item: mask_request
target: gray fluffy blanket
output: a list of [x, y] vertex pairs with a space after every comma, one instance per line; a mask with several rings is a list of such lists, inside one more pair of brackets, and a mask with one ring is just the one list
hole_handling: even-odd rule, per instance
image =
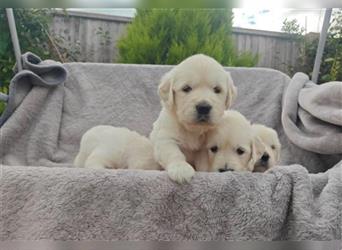
[[315, 84], [309, 80], [308, 76], [302, 73], [297, 73], [291, 81], [286, 91], [284, 98], [282, 117], [283, 126], [286, 134], [293, 143], [307, 150], [323, 154], [342, 154], [342, 82], [331, 82], [320, 85]]
[[228, 68], [239, 90], [239, 95], [234, 107], [254, 122], [260, 122], [277, 129], [283, 146], [282, 165], [264, 173], [197, 173], [192, 182], [186, 185], [178, 185], [168, 179], [166, 173], [157, 171], [95, 170], [73, 168], [71, 163], [77, 151], [80, 138], [85, 131], [94, 125], [105, 124], [127, 127], [147, 135], [150, 131], [160, 109], [159, 99], [156, 92], [158, 80], [171, 66], [94, 64], [86, 63], [57, 64], [50, 62], [42, 62], [32, 54], [26, 54], [23, 58], [27, 71], [21, 72], [14, 78], [11, 89], [17, 100], [10, 105], [2, 120], [0, 147], [1, 166], [0, 199], [0, 240], [14, 239], [107, 240], [245, 240], [322, 240], [341, 239], [342, 164], [340, 155], [326, 155], [314, 153], [287, 139], [281, 124], [282, 97], [291, 79], [277, 71], [266, 69]]

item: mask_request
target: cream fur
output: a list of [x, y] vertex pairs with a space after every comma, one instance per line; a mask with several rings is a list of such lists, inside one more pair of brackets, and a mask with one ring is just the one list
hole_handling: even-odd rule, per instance
[[87, 131], [83, 136], [81, 140], [79, 152], [74, 161], [74, 165], [78, 167], [95, 168], [101, 169], [106, 168], [114, 169], [121, 168], [133, 169], [156, 170], [161, 169], [153, 157], [153, 148], [151, 142], [146, 137], [142, 136], [137, 133], [126, 128], [119, 127], [105, 126], [102, 125], [94, 127]]
[[[225, 111], [223, 118], [216, 128], [209, 132], [208, 133], [208, 138], [206, 146], [202, 152], [202, 156], [198, 158], [200, 160], [199, 164], [200, 166], [199, 170], [204, 171], [221, 171], [228, 169], [234, 171], [252, 171], [255, 163], [260, 157], [260, 152], [263, 152], [264, 148], [263, 144], [260, 141], [254, 134], [250, 123], [243, 115], [238, 112], [233, 110]], [[212, 152], [212, 147], [217, 147], [217, 152]], [[237, 153], [243, 151], [242, 154]]]
[[263, 172], [272, 167], [273, 167], [278, 164], [280, 160], [281, 146], [278, 136], [277, 132], [273, 129], [260, 124], [253, 124], [252, 127], [254, 132], [261, 140], [264, 145], [265, 149], [261, 154], [262, 156], [265, 152], [266, 153], [270, 156], [269, 160], [267, 164], [262, 164], [261, 160], [258, 160], [255, 165], [255, 172]]
[[[216, 127], [221, 120], [225, 109], [230, 107], [236, 96], [236, 89], [229, 73], [225, 71], [221, 65], [212, 58], [201, 54], [189, 57], [163, 76], [158, 91], [163, 108], [158, 118], [154, 124], [150, 137], [154, 147], [154, 155], [156, 160], [163, 168], [167, 170], [169, 177], [173, 180], [180, 183], [189, 181], [194, 174], [195, 160], [195, 156], [201, 149], [205, 143], [207, 132]], [[202, 102], [205, 102], [213, 107], [210, 112], [210, 118], [205, 122], [200, 122], [196, 120], [196, 105]], [[191, 91], [185, 93], [183, 88], [187, 86], [191, 87]], [[219, 93], [214, 93], [217, 88], [222, 91]]]

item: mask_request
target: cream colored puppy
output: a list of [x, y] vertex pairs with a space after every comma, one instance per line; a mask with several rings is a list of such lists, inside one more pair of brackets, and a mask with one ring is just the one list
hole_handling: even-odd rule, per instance
[[156, 160], [163, 168], [167, 170], [169, 177], [173, 180], [180, 183], [189, 181], [194, 174], [194, 157], [204, 144], [206, 139], [206, 134], [218, 124], [221, 120], [225, 109], [229, 108], [236, 96], [236, 90], [231, 77], [217, 61], [210, 57], [200, 54], [189, 57], [163, 76], [160, 84], [158, 90], [162, 105], [162, 109], [158, 118], [154, 124], [150, 137], [154, 147], [154, 155]]
[[261, 157], [260, 158], [256, 163], [254, 168], [254, 172], [263, 172], [274, 166], [278, 164], [280, 160], [281, 144], [280, 144], [277, 132], [271, 128], [265, 126], [260, 124], [253, 124], [252, 127], [255, 134], [260, 138], [264, 145], [265, 149], [262, 153]]
[[105, 168], [116, 169], [121, 168], [134, 169], [157, 170], [161, 169], [159, 165], [154, 159], [153, 154], [153, 148], [151, 142], [145, 137], [137, 133], [126, 128], [109, 126], [97, 126], [88, 130], [83, 136], [81, 140], [79, 152], [74, 161], [74, 165], [78, 167], [94, 168], [101, 169]]
[[221, 172], [230, 171], [253, 171], [255, 163], [261, 156], [261, 154], [265, 149], [258, 137], [256, 137], [252, 129], [252, 125], [243, 115], [236, 111], [230, 110], [225, 112], [223, 118], [216, 128], [208, 133], [208, 139], [206, 145], [206, 149], [202, 151], [202, 153], [198, 160], [199, 171]]

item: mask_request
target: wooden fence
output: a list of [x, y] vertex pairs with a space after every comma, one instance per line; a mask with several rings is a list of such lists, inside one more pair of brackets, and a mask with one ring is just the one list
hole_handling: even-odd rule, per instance
[[[76, 61], [101, 62], [115, 62], [118, 55], [118, 51], [116, 45], [117, 40], [123, 35], [126, 29], [127, 25], [131, 22], [131, 18], [99, 14], [76, 12], [70, 12], [66, 15], [59, 11], [54, 17], [51, 27], [51, 31], [64, 40], [65, 45], [77, 55]], [[259, 55], [258, 67], [267, 67], [277, 69], [287, 73], [290, 66], [294, 66], [299, 56], [298, 49], [298, 43], [290, 36], [284, 33], [237, 28], [233, 28], [233, 36], [237, 49], [241, 52], [249, 51]]]
[[53, 19], [50, 29], [64, 44], [76, 56], [76, 60], [82, 62], [115, 62], [118, 52], [116, 45], [117, 41], [125, 31], [127, 26], [131, 20], [131, 18], [122, 17], [90, 13], [74, 12], [70, 11], [67, 16], [62, 12], [57, 12]]
[[289, 73], [289, 68], [295, 65], [299, 55], [299, 45], [293, 37], [285, 33], [280, 32], [276, 32], [257, 30], [246, 29], [238, 28], [233, 28], [233, 37], [238, 51], [242, 52], [249, 51], [255, 53], [259, 55], [258, 67], [266, 67], [270, 68], [277, 69], [286, 73]]

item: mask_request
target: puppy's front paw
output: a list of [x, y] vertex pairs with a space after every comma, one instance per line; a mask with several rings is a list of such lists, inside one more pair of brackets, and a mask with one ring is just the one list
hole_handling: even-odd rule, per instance
[[176, 162], [178, 163], [173, 163], [168, 166], [167, 171], [170, 178], [171, 179], [176, 182], [178, 183], [182, 183], [189, 182], [195, 173], [195, 171], [193, 167], [189, 164], [185, 162]]

